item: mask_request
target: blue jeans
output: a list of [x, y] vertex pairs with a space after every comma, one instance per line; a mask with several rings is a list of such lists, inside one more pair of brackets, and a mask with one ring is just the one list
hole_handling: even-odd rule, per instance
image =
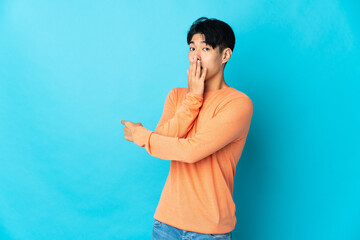
[[159, 221], [155, 219], [153, 223], [152, 240], [212, 240], [216, 239], [227, 240], [231, 240], [232, 238], [232, 234], [231, 232], [223, 234], [205, 234], [194, 232], [182, 230], [164, 223]]

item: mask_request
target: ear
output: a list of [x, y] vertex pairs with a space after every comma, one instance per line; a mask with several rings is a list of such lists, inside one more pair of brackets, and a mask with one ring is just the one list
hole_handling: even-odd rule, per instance
[[227, 48], [223, 50], [222, 55], [222, 63], [224, 63], [228, 62], [232, 54], [232, 50], [229, 48]]

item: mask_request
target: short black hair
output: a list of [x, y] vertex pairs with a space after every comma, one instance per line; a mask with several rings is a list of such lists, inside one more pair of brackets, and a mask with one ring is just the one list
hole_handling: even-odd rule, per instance
[[233, 51], [235, 44], [235, 36], [233, 31], [231, 27], [226, 23], [217, 19], [204, 17], [201, 17], [195, 21], [191, 26], [188, 32], [187, 37], [187, 42], [189, 46], [192, 36], [198, 33], [204, 35], [206, 44], [210, 45], [215, 49], [218, 45], [221, 54], [225, 48], [229, 48]]

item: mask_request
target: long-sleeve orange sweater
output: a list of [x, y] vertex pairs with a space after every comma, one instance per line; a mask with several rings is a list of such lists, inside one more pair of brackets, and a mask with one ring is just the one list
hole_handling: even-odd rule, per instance
[[237, 163], [241, 155], [249, 129], [253, 110], [252, 100], [243, 93], [231, 87], [227, 87], [222, 89], [204, 92], [204, 96], [190, 93], [187, 88], [175, 88], [171, 90], [166, 99], [162, 116], [154, 132], [142, 127], [135, 128], [133, 135], [134, 142], [138, 145], [145, 148], [152, 156], [166, 160], [171, 160], [170, 169], [154, 218], [169, 225], [185, 230], [207, 234], [218, 234], [227, 233], [233, 230], [236, 224], [235, 205], [232, 197], [233, 193], [233, 182]]

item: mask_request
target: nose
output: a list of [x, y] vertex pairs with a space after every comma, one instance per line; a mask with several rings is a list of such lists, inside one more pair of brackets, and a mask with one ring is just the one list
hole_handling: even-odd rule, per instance
[[201, 61], [201, 57], [200, 50], [196, 50], [195, 53], [195, 57]]
[[196, 50], [196, 52], [195, 50], [191, 56], [190, 55], [191, 59], [196, 58], [196, 60], [200, 60], [201, 62], [201, 56], [200, 52]]

